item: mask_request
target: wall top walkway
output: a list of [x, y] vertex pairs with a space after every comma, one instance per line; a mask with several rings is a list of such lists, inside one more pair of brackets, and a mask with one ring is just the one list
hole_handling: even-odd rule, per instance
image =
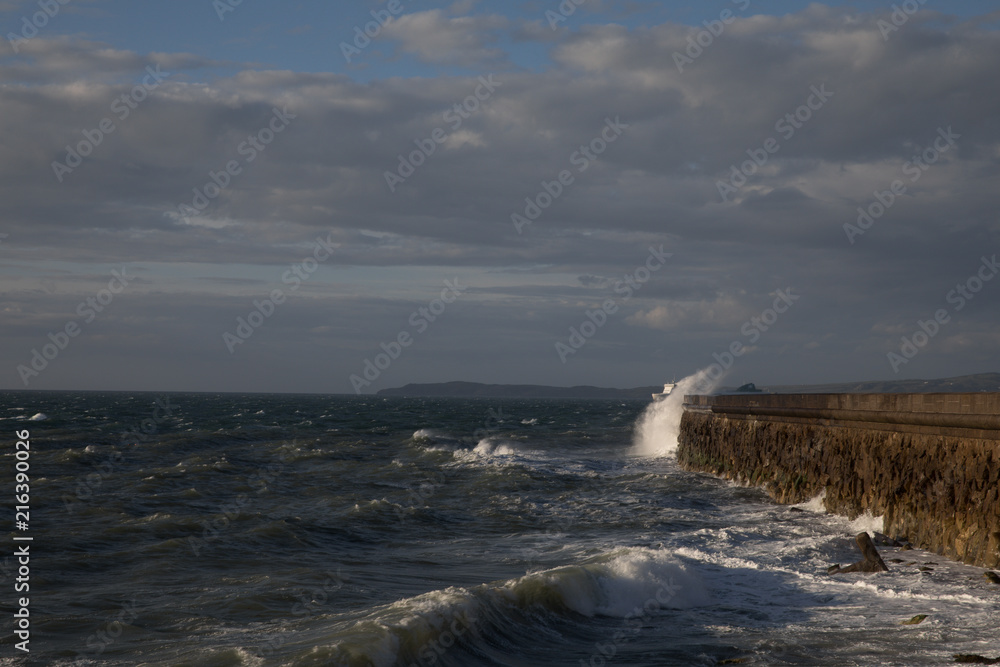
[[854, 410], [896, 412], [942, 413], [980, 415], [1000, 415], [1000, 393], [983, 393], [864, 394], [765, 394], [685, 395], [684, 400], [685, 406], [700, 407], [746, 407], [801, 408], [815, 410]]
[[879, 424], [883, 428], [897, 427], [931, 434], [936, 429], [964, 429], [964, 431], [936, 431], [942, 434], [984, 438], [994, 440], [1000, 439], [1000, 393], [870, 394], [762, 394], [686, 395], [684, 399], [684, 411], [720, 414], [735, 418], [781, 420], [824, 420], [840, 424], [856, 423]]

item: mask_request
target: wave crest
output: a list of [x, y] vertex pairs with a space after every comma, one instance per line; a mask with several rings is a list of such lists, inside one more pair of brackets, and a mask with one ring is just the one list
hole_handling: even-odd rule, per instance
[[475, 640], [483, 635], [516, 643], [530, 642], [537, 637], [539, 626], [573, 621], [573, 614], [628, 619], [671, 609], [682, 609], [709, 604], [710, 596], [699, 577], [669, 553], [645, 548], [631, 548], [618, 551], [581, 563], [529, 574], [516, 579], [480, 585], [472, 588], [452, 587], [427, 593], [377, 608], [341, 635], [342, 641], [326, 649], [328, 658], [336, 664], [404, 665], [433, 657], [427, 651], [443, 645], [457, 653], [483, 644]]
[[721, 378], [712, 379], [705, 368], [692, 375], [683, 378], [666, 398], [656, 401], [649, 405], [637, 421], [634, 439], [634, 453], [644, 456], [667, 456], [674, 455], [680, 430], [680, 424], [683, 413], [683, 401], [686, 394], [711, 392]]

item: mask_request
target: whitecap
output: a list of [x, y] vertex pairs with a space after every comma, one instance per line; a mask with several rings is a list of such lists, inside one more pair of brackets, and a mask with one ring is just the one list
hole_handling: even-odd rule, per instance
[[421, 428], [412, 434], [411, 439], [415, 441], [447, 440], [450, 439], [444, 431], [438, 429], [426, 428]]
[[513, 447], [506, 443], [493, 441], [491, 438], [483, 438], [476, 446], [473, 450], [474, 453], [483, 457], [496, 456], [510, 456], [518, 453]]

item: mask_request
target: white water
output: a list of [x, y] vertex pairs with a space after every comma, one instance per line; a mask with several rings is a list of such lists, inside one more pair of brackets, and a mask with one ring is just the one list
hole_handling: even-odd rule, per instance
[[[824, 656], [811, 664], [881, 664], [907, 666], [949, 664], [954, 653], [971, 653], [995, 657], [1000, 649], [997, 625], [1000, 589], [984, 580], [982, 569], [958, 563], [919, 549], [880, 548], [890, 572], [864, 576], [829, 576], [825, 569], [834, 562], [849, 563], [858, 556], [852, 538], [859, 532], [884, 532], [884, 518], [867, 513], [854, 519], [827, 514], [823, 494], [797, 506], [806, 515], [783, 515], [773, 508], [751, 504], [726, 508], [734, 522], [722, 529], [707, 528], [688, 533], [675, 533], [664, 545], [674, 558], [680, 558], [705, 584], [706, 594], [721, 603], [704, 622], [735, 645], [754, 646], [791, 646], [786, 655], [791, 661], [815, 659], [816, 651]], [[655, 457], [674, 457], [685, 395], [710, 392], [716, 385], [704, 370], [683, 379], [666, 399], [650, 404], [636, 422], [632, 451], [656, 465]], [[908, 626], [901, 623], [921, 613], [928, 616], [920, 625]], [[754, 645], [756, 635], [766, 635], [768, 641]]]
[[[849, 530], [856, 534], [862, 532], [874, 533], [876, 532], [880, 533], [884, 531], [884, 516], [875, 516], [869, 511], [866, 512], [852, 520], [842, 517]], [[828, 514], [825, 503], [826, 490], [824, 488], [818, 495], [807, 501], [793, 506], [804, 511], [820, 514]]]
[[716, 387], [722, 376], [713, 380], [705, 368], [682, 379], [667, 397], [648, 406], [637, 422], [633, 449], [634, 453], [644, 456], [671, 456], [675, 453], [683, 409], [683, 402], [685, 394], [692, 394], [710, 392]]
[[[521, 577], [468, 587], [452, 586], [376, 607], [339, 637], [362, 646], [361, 654], [373, 665], [426, 664], [437, 661], [415, 662], [406, 655], [407, 647], [425, 645], [451, 631], [457, 635], [464, 634], [463, 625], [475, 632], [489, 632], [489, 619], [516, 616], [525, 610], [550, 620], [565, 618], [567, 609], [587, 618], [601, 617], [623, 619], [645, 616], [647, 622], [662, 610], [683, 610], [711, 605], [715, 603], [700, 575], [689, 565], [661, 550], [634, 547], [624, 548], [576, 563], [529, 574]], [[346, 646], [344, 641], [332, 647], [336, 665], [348, 663]]]

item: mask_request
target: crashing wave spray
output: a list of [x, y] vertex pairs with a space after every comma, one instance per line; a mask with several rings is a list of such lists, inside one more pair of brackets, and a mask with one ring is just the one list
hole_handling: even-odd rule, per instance
[[683, 409], [683, 400], [685, 395], [709, 392], [715, 388], [722, 376], [712, 379], [705, 368], [677, 382], [676, 386], [667, 397], [648, 406], [637, 422], [634, 438], [634, 453], [644, 456], [664, 456], [673, 455], [676, 449]]

